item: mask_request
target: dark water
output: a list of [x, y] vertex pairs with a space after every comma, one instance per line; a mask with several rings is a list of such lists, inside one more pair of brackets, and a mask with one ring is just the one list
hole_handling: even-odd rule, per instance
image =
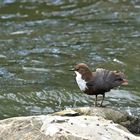
[[124, 110], [133, 115], [140, 116], [140, 2], [137, 0], [105, 0], [107, 1], [91, 0], [84, 1], [78, 0], [48, 0], [44, 1], [28, 0], [21, 0], [20, 2], [15, 0], [4, 0], [0, 2], [0, 119], [15, 116], [27, 115], [46, 114], [66, 108], [84, 106], [93, 106], [94, 96], [89, 96], [82, 94], [77, 86], [74, 78], [74, 74], [68, 71], [75, 63], [82, 62], [89, 64], [94, 69], [98, 67], [102, 67], [112, 70], [121, 70], [125, 72], [129, 81], [129, 85], [126, 87], [121, 87], [106, 94], [105, 105], [111, 107], [111, 106], [116, 107], [121, 110]]

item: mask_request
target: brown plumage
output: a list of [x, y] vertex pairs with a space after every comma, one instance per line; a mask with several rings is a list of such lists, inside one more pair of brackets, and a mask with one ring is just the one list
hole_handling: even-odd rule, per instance
[[95, 102], [95, 106], [97, 106], [97, 97], [99, 94], [103, 95], [103, 98], [101, 103], [100, 106], [102, 106], [103, 101], [105, 97], [105, 93], [108, 92], [115, 87], [117, 87], [121, 85], [127, 85], [128, 83], [128, 82], [125, 78], [124, 73], [115, 71], [111, 71], [104, 69], [100, 68], [95, 70], [97, 71], [93, 72], [92, 72], [86, 64], [82, 63], [80, 63], [74, 67], [73, 71], [75, 71], [76, 75], [76, 80], [79, 87], [83, 92], [89, 95], [95, 95], [96, 97]]

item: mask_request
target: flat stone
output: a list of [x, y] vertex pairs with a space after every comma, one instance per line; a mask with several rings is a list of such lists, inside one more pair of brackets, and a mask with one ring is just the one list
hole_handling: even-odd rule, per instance
[[[73, 109], [73, 111], [64, 111], [65, 113], [56, 113], [48, 115], [33, 116], [23, 117], [19, 117], [11, 118], [3, 120], [0, 121], [0, 140], [114, 140], [140, 140], [140, 137], [133, 134], [128, 131], [128, 129], [119, 124], [113, 122], [115, 121], [111, 120], [109, 120], [99, 114], [97, 110], [101, 110], [99, 111], [100, 113], [102, 109], [93, 108], [76, 108], [78, 109]], [[66, 113], [66, 117], [64, 114]], [[81, 110], [81, 115], [80, 113]], [[69, 116], [67, 115], [70, 114]], [[74, 116], [72, 115], [75, 114]]]

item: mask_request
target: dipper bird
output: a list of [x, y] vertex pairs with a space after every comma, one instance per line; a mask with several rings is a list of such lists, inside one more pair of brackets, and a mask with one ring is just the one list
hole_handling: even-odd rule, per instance
[[115, 71], [111, 71], [101, 68], [96, 69], [96, 71], [94, 72], [91, 71], [87, 65], [83, 63], [80, 63], [76, 65], [72, 70], [73, 71], [76, 73], [76, 81], [81, 91], [82, 91], [86, 94], [91, 95], [95, 95], [95, 106], [97, 106], [97, 99], [99, 94], [101, 94], [103, 97], [100, 106], [102, 106], [105, 97], [105, 93], [108, 92], [115, 87], [117, 87], [121, 85], [127, 85], [128, 83], [128, 82], [125, 78], [125, 76], [123, 72]]

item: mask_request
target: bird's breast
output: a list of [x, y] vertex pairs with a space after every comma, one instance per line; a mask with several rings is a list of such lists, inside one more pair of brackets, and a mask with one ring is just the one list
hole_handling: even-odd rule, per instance
[[79, 72], [75, 72], [76, 74], [76, 81], [81, 91], [84, 91], [88, 88], [86, 84], [87, 83], [83, 78], [82, 80], [82, 76]]

